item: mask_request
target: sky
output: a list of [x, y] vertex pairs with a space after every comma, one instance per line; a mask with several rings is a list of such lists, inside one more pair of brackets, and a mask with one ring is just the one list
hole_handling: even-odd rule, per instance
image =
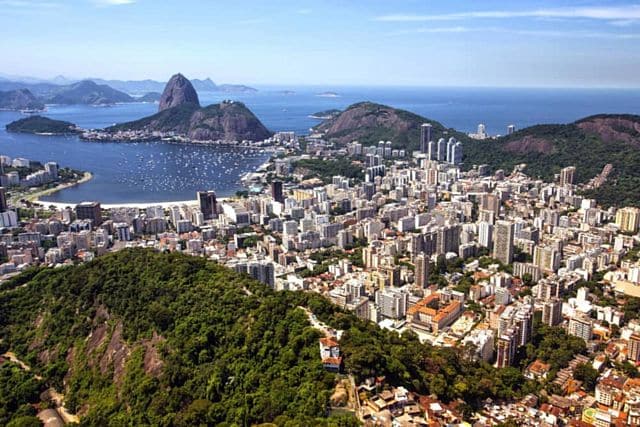
[[0, 74], [47, 78], [62, 75], [72, 78], [147, 79], [165, 80], [178, 71], [190, 78], [211, 77], [215, 82], [260, 85], [493, 86], [522, 87], [640, 87], [640, 2], [629, 1], [437, 0], [179, 0], [0, 0]]

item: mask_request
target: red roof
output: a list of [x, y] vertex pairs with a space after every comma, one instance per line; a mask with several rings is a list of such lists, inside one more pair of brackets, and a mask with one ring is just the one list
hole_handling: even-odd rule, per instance
[[323, 338], [320, 338], [320, 343], [324, 346], [331, 347], [335, 347], [339, 345], [332, 337], [327, 337]]

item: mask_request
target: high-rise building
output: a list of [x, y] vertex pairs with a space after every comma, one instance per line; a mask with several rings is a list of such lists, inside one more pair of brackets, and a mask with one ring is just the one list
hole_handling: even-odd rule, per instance
[[478, 243], [482, 246], [486, 248], [491, 249], [492, 247], [493, 235], [493, 225], [486, 221], [478, 222]]
[[436, 251], [438, 255], [444, 255], [450, 252], [454, 252], [457, 253], [460, 245], [460, 240], [461, 226], [458, 224], [455, 225], [445, 226], [438, 229], [437, 233], [436, 246]]
[[592, 334], [592, 322], [590, 318], [579, 316], [575, 316], [577, 317], [572, 317], [569, 321], [568, 331], [569, 335], [575, 336], [581, 338], [586, 341], [591, 340]]
[[58, 164], [54, 162], [47, 162], [44, 167], [51, 180], [57, 180], [58, 178]]
[[4, 187], [0, 187], [0, 212], [4, 212], [7, 210], [8, 206], [7, 207], [6, 191]]
[[513, 134], [516, 130], [516, 126], [513, 124], [507, 126], [507, 135], [509, 135]]
[[640, 361], [640, 334], [635, 333], [630, 336], [629, 340], [627, 356], [629, 360], [630, 360], [634, 363]]
[[495, 194], [482, 194], [480, 198], [480, 204], [479, 208], [482, 210], [490, 211], [494, 213], [494, 217], [497, 218], [500, 213], [501, 200], [499, 196]]
[[283, 185], [282, 181], [272, 181], [271, 186], [271, 195], [273, 199], [277, 202], [284, 203]]
[[417, 287], [424, 289], [428, 287], [429, 271], [429, 255], [421, 254], [416, 257], [415, 266], [415, 282]]
[[504, 264], [511, 264], [514, 253], [514, 225], [512, 222], [500, 220], [502, 221], [496, 221], [494, 229], [494, 244], [493, 257]]
[[436, 142], [432, 141], [429, 141], [428, 144], [428, 152], [427, 152], [429, 161], [430, 160], [436, 160], [437, 158], [437, 146]]
[[556, 272], [560, 265], [560, 253], [554, 247], [550, 246], [535, 246], [534, 251], [533, 259], [533, 263], [539, 267], [544, 272]]
[[562, 186], [568, 185], [572, 185], [574, 181], [574, 178], [576, 169], [574, 166], [571, 166], [561, 169], [560, 176], [560, 180], [559, 184]]
[[451, 150], [451, 161], [450, 163], [454, 165], [458, 165], [462, 164], [463, 154], [463, 147], [462, 143], [458, 141], [454, 145]]
[[638, 231], [639, 226], [640, 222], [640, 209], [633, 207], [625, 207], [618, 210], [616, 214], [616, 224], [620, 227], [621, 231], [626, 232], [634, 233]]
[[205, 220], [213, 219], [217, 217], [217, 206], [216, 195], [214, 191], [199, 191], [197, 194], [200, 209], [203, 214]]
[[404, 318], [406, 315], [408, 300], [408, 294], [397, 289], [391, 288], [380, 291], [375, 292], [375, 301], [382, 315], [388, 318], [399, 319]]
[[102, 217], [101, 206], [99, 202], [82, 202], [76, 205], [76, 213], [77, 219], [88, 219], [93, 221], [94, 226], [100, 225], [102, 222]]
[[431, 137], [432, 125], [429, 123], [425, 123], [421, 125], [420, 152], [424, 154], [428, 153], [429, 149], [429, 142], [431, 141]]
[[484, 124], [480, 123], [477, 128], [477, 135], [478, 139], [485, 139], [487, 135], [486, 132], [486, 128]]
[[436, 160], [442, 162], [442, 161], [446, 161], [446, 157], [447, 143], [444, 138], [440, 138], [437, 143], [437, 156]]
[[542, 321], [545, 325], [552, 326], [556, 326], [562, 322], [562, 300], [558, 298], [553, 298], [543, 303]]
[[453, 164], [453, 148], [455, 144], [456, 143], [455, 138], [451, 137], [447, 142], [446, 149], [446, 162], [451, 164], [452, 162]]
[[499, 336], [496, 347], [496, 366], [499, 368], [504, 368], [512, 365], [517, 350], [516, 335], [516, 331], [513, 329], [509, 329]]

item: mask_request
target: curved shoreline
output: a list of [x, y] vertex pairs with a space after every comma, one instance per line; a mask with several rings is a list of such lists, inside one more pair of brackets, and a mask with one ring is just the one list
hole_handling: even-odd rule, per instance
[[[149, 207], [158, 206], [165, 208], [176, 206], [186, 205], [191, 206], [198, 205], [198, 200], [185, 200], [183, 201], [173, 201], [151, 202], [138, 202], [116, 203], [109, 203], [105, 204], [101, 203], [101, 207], [104, 209], [127, 208], [132, 208], [145, 209]], [[51, 202], [39, 200], [33, 201], [45, 207], [53, 206], [59, 209], [63, 209], [67, 207], [74, 207], [80, 202]], [[217, 198], [217, 202], [223, 202], [227, 200], [227, 198]]]
[[68, 183], [61, 184], [53, 188], [46, 189], [35, 192], [27, 195], [23, 198], [29, 202], [43, 204], [48, 202], [39, 200], [39, 198], [45, 196], [53, 194], [62, 190], [76, 186], [85, 183], [89, 181], [93, 178], [93, 174], [89, 172], [85, 172], [82, 178], [76, 181]]

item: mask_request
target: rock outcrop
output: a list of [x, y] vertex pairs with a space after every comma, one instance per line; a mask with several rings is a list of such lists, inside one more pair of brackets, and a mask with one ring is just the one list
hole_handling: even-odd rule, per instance
[[190, 81], [180, 73], [179, 73], [171, 77], [171, 78], [166, 85], [159, 102], [159, 111], [161, 112], [167, 109], [180, 106], [187, 104], [200, 107], [199, 99], [196, 91]]
[[160, 101], [160, 111], [153, 115], [135, 121], [119, 124], [106, 129], [107, 132], [132, 131], [171, 133], [175, 135], [184, 136], [192, 140], [201, 141], [240, 141], [244, 140], [261, 141], [273, 135], [243, 103], [231, 101], [226, 101], [201, 108], [197, 95], [189, 80], [180, 74], [172, 77], [165, 90]]

